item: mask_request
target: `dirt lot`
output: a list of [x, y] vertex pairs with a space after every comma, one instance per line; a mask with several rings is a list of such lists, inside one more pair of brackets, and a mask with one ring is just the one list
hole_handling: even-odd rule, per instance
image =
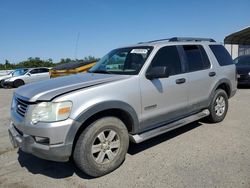
[[52, 162], [40, 159], [12, 148], [9, 141], [7, 131], [10, 119], [9, 113], [11, 97], [14, 90], [6, 89], [0, 89], [0, 187], [108, 187], [151, 187], [241, 187], [250, 188], [250, 89], [240, 89], [234, 98], [230, 99], [230, 104], [229, 111], [225, 120], [221, 123], [217, 124], [193, 123], [138, 145], [131, 144], [125, 161], [119, 169], [103, 177], [92, 179], [84, 174], [77, 170], [72, 162], [62, 163]]

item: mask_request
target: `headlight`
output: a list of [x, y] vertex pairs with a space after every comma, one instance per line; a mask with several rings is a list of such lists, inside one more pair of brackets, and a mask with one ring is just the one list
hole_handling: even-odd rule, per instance
[[60, 121], [64, 120], [68, 118], [70, 114], [72, 106], [72, 102], [68, 101], [63, 101], [65, 102], [42, 102], [35, 106], [35, 107], [32, 112], [31, 118], [31, 122], [34, 124], [36, 124], [38, 122], [53, 122]]

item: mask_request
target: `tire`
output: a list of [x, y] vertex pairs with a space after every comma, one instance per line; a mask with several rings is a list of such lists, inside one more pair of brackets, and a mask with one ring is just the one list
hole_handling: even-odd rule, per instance
[[84, 130], [79, 137], [76, 143], [75, 149], [73, 154], [73, 158], [77, 167], [85, 173], [93, 177], [98, 177], [109, 173], [118, 168], [125, 159], [129, 144], [129, 138], [127, 129], [123, 122], [119, 119], [115, 117], [105, 117], [95, 121]]
[[223, 121], [227, 113], [228, 109], [228, 97], [225, 91], [221, 89], [217, 89], [215, 92], [210, 105], [209, 108], [210, 114], [207, 119], [208, 119], [209, 122], [214, 123], [220, 122]]
[[16, 79], [13, 83], [13, 87], [17, 88], [25, 84], [23, 80], [19, 79], [17, 81]]
[[1, 80], [0, 83], [0, 88], [3, 88], [3, 84], [4, 80]]

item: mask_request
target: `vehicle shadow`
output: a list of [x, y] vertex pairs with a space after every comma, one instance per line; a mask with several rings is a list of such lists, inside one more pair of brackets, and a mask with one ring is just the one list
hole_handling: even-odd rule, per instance
[[33, 174], [41, 174], [52, 178], [59, 179], [70, 177], [74, 174], [75, 174], [81, 178], [86, 179], [92, 179], [92, 177], [87, 175], [82, 172], [75, 166], [73, 161], [71, 160], [67, 162], [57, 162], [45, 160], [41, 159], [30, 154], [29, 154], [22, 152], [19, 148], [18, 155], [18, 161], [22, 167], [26, 168], [27, 170]]
[[[34, 156], [30, 154], [25, 153], [20, 150], [18, 152], [18, 162], [20, 163], [21, 167], [25, 168], [30, 172], [33, 174], [41, 174], [52, 178], [59, 179], [69, 177], [75, 174], [81, 178], [86, 179], [93, 179], [93, 177], [87, 175], [82, 172], [77, 168], [72, 160], [71, 160], [67, 162], [55, 162], [41, 159]], [[178, 136], [182, 134], [198, 127], [202, 125], [202, 124], [198, 122], [194, 122], [187, 125], [169, 132], [159, 136], [151, 139], [139, 144], [136, 144], [130, 143], [128, 154], [133, 155], [134, 155], [147, 149], [155, 146], [170, 139]]]
[[202, 125], [203, 124], [197, 121], [192, 123], [191, 123], [184, 126], [168, 132], [153, 138], [138, 144], [132, 143], [131, 142], [128, 150], [128, 154], [133, 155], [134, 155], [147, 149], [151, 147], [153, 147], [161, 143], [171, 139], [185, 133]]

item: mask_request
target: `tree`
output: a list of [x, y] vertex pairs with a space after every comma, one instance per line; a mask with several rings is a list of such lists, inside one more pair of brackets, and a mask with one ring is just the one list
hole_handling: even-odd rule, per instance
[[91, 61], [98, 60], [100, 59], [93, 56], [90, 55], [83, 58], [85, 59], [82, 60], [87, 61]]

